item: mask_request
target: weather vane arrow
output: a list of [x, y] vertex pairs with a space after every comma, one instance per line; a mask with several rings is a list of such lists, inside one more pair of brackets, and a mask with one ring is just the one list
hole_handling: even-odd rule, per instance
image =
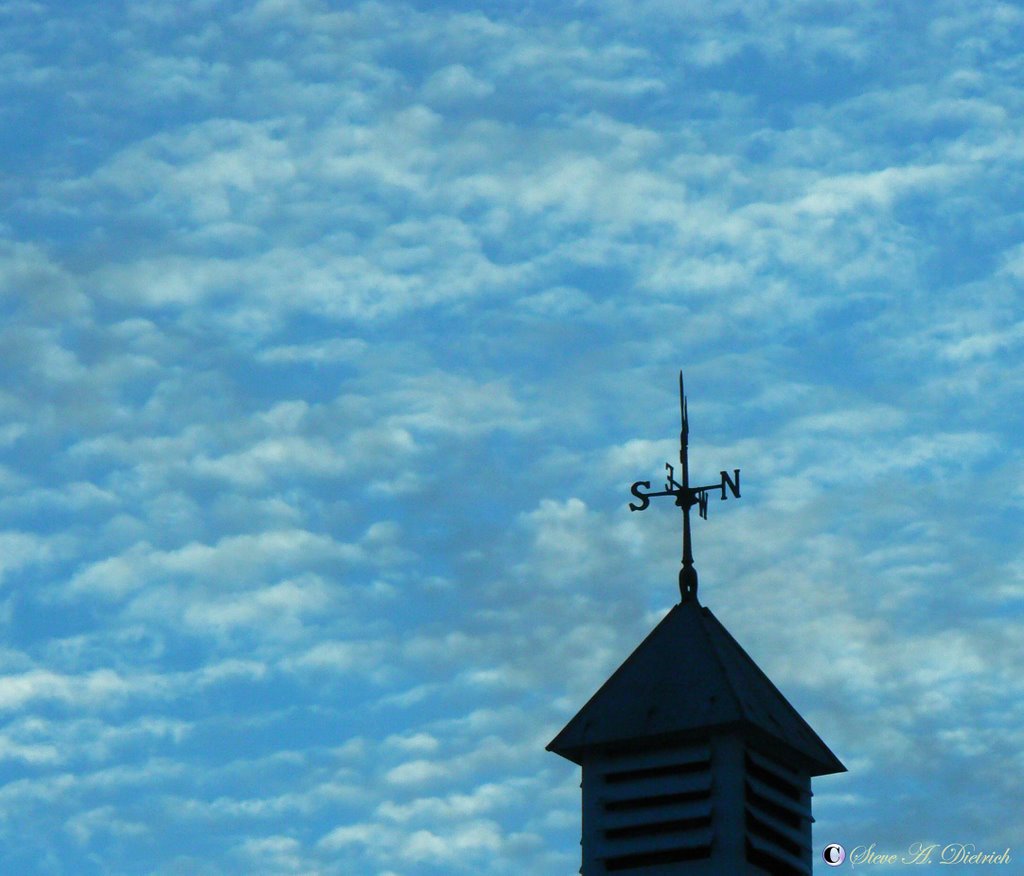
[[727, 500], [727, 490], [736, 498], [740, 498], [740, 469], [734, 469], [732, 478], [725, 470], [720, 471], [721, 483], [701, 486], [690, 486], [688, 463], [688, 436], [689, 430], [686, 398], [684, 391], [682, 370], [679, 377], [679, 390], [681, 423], [679, 460], [681, 469], [681, 482], [676, 480], [674, 467], [666, 462], [667, 478], [664, 490], [653, 492], [643, 492], [641, 488], [650, 491], [651, 481], [638, 481], [632, 484], [631, 493], [639, 500], [639, 504], [629, 503], [629, 511], [643, 511], [649, 506], [651, 497], [674, 496], [676, 505], [681, 507], [683, 516], [683, 535], [682, 566], [679, 575], [679, 583], [682, 601], [696, 596], [698, 578], [693, 562], [690, 526], [690, 509], [696, 504], [701, 518], [707, 518], [709, 491], [720, 491], [721, 500]]

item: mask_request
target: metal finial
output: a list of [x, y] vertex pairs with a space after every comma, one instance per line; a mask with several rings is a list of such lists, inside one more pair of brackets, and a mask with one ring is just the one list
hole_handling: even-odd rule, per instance
[[[686, 398], [684, 388], [683, 372], [680, 369], [679, 376], [680, 417], [681, 421], [681, 434], [688, 437], [688, 422]], [[683, 443], [682, 438], [680, 443]]]
[[736, 498], [740, 498], [740, 469], [734, 469], [732, 478], [724, 470], [720, 472], [721, 480], [719, 484], [691, 487], [689, 483], [688, 458], [688, 438], [689, 430], [687, 406], [682, 370], [679, 375], [680, 411], [681, 424], [679, 461], [681, 469], [681, 482], [675, 480], [674, 466], [666, 462], [667, 478], [664, 490], [656, 492], [642, 492], [640, 488], [650, 489], [650, 481], [637, 481], [631, 487], [631, 494], [640, 500], [639, 504], [629, 503], [630, 511], [643, 511], [650, 505], [650, 497], [672, 495], [682, 510], [683, 522], [681, 567], [679, 577], [681, 601], [696, 598], [698, 579], [693, 560], [690, 525], [690, 509], [697, 504], [701, 519], [707, 519], [708, 490], [720, 490], [722, 500], [727, 500], [726, 489]]

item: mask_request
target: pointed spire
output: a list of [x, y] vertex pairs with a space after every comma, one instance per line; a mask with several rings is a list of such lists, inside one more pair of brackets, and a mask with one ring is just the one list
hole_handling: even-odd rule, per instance
[[771, 740], [775, 746], [781, 744], [788, 757], [815, 776], [846, 771], [845, 767], [708, 608], [691, 600], [673, 607], [666, 616], [546, 748], [581, 764], [587, 751], [604, 746], [705, 735], [714, 728], [743, 727], [752, 739]]
[[691, 537], [690, 510], [696, 504], [701, 518], [706, 519], [708, 507], [708, 491], [720, 491], [722, 500], [726, 500], [726, 489], [730, 491], [734, 497], [739, 498], [739, 469], [734, 469], [733, 478], [721, 470], [721, 483], [691, 487], [688, 464], [688, 440], [689, 430], [687, 400], [685, 395], [683, 373], [679, 371], [680, 418], [681, 422], [679, 461], [681, 469], [681, 482], [675, 480], [674, 467], [666, 462], [668, 477], [664, 490], [656, 492], [643, 492], [650, 489], [650, 481], [636, 481], [631, 488], [631, 492], [640, 502], [628, 504], [631, 511], [641, 511], [649, 507], [651, 496], [673, 496], [682, 511], [683, 520], [681, 569], [679, 573], [679, 585], [682, 603], [696, 598], [698, 579], [693, 558]]
[[679, 584], [681, 601], [686, 601], [691, 598], [696, 599], [698, 583], [698, 577], [693, 561], [690, 524], [690, 508], [693, 503], [689, 488], [688, 455], [688, 436], [689, 432], [687, 402], [684, 389], [683, 373], [680, 369], [679, 376], [680, 410], [681, 420], [680, 443], [680, 462], [682, 474], [682, 488], [677, 498], [677, 505], [681, 506], [683, 514], [683, 526], [682, 567], [679, 573]]
[[679, 388], [680, 406], [681, 428], [681, 444], [686, 444], [688, 441], [688, 434], [689, 430], [686, 398], [684, 390], [684, 380], [682, 370], [679, 371]]

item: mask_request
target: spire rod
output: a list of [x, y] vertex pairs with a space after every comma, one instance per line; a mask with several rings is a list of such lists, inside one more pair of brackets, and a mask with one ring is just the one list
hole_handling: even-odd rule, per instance
[[[690, 518], [690, 509], [694, 503], [694, 498], [690, 495], [688, 463], [688, 436], [689, 432], [687, 408], [682, 369], [679, 373], [680, 414], [681, 422], [679, 459], [682, 472], [682, 483], [676, 497], [676, 505], [682, 508], [683, 522], [681, 567], [679, 574], [679, 585], [682, 602], [697, 595], [698, 577], [694, 564], [692, 550]], [[705, 501], [701, 508], [707, 507]]]
[[740, 469], [734, 469], [732, 478], [723, 469], [720, 483], [695, 487], [690, 486], [688, 459], [688, 441], [689, 429], [687, 403], [684, 388], [683, 372], [679, 371], [679, 399], [681, 423], [679, 461], [681, 469], [681, 482], [675, 480], [674, 466], [666, 462], [667, 478], [664, 490], [656, 492], [643, 492], [640, 487], [650, 490], [650, 481], [637, 481], [631, 487], [631, 494], [640, 500], [639, 504], [629, 503], [630, 511], [642, 511], [648, 507], [652, 496], [674, 496], [678, 507], [682, 509], [683, 523], [681, 568], [679, 574], [679, 587], [682, 601], [696, 598], [698, 578], [693, 559], [691, 533], [690, 509], [697, 504], [701, 519], [707, 518], [708, 490], [720, 490], [721, 500], [727, 500], [726, 489], [736, 498], [740, 498]]

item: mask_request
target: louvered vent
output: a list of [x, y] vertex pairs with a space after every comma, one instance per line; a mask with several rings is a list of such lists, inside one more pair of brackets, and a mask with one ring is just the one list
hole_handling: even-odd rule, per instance
[[810, 825], [813, 820], [811, 816], [809, 777], [790, 770], [777, 762], [747, 748], [745, 759], [744, 797], [745, 801], [746, 853], [749, 862], [777, 876], [803, 876], [811, 874]]
[[640, 871], [646, 868], [705, 858], [711, 854], [712, 833], [711, 774], [711, 756], [709, 746], [703, 745], [613, 752], [601, 764], [599, 781], [594, 788], [598, 798], [591, 810], [600, 823], [594, 825], [602, 851], [600, 858], [605, 872]]

